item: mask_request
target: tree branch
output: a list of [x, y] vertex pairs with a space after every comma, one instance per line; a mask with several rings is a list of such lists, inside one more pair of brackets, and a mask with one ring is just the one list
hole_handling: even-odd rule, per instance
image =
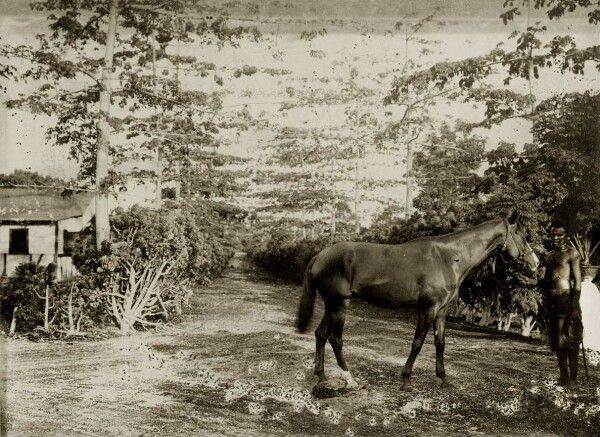
[[[12, 47], [7, 45], [0, 46], [0, 55], [7, 57], [13, 56], [30, 61], [30, 62], [51, 67], [52, 65], [51, 63], [47, 62], [47, 58], [43, 58], [46, 62], [36, 59], [28, 50], [27, 53], [29, 55], [25, 55], [22, 51], [17, 48]], [[97, 85], [101, 86], [101, 81], [96, 78], [92, 73], [80, 67], [72, 62], [63, 62], [61, 65], [67, 64], [76, 71], [81, 73], [87, 76], [93, 80]]]
[[128, 90], [134, 92], [138, 92], [149, 97], [167, 102], [196, 112], [215, 114], [218, 114], [218, 111], [204, 110], [198, 109], [200, 108], [190, 106], [173, 99], [172, 99], [152, 93], [146, 91], [138, 88], [129, 88]]

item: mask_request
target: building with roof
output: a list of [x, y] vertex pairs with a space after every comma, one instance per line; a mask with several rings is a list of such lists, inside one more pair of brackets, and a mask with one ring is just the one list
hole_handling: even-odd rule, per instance
[[71, 258], [73, 244], [82, 229], [90, 223], [94, 213], [94, 195], [89, 192], [80, 192], [65, 196], [57, 189], [9, 188], [0, 188], [0, 276], [9, 277], [20, 263], [31, 261], [43, 265], [56, 264], [56, 280], [66, 279], [76, 274]]

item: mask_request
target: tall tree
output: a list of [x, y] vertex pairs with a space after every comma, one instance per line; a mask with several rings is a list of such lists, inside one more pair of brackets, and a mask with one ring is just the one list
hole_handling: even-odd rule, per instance
[[[164, 133], [199, 138], [202, 145], [206, 145], [216, 130], [214, 123], [206, 114], [218, 111], [221, 105], [219, 95], [184, 89], [180, 78], [159, 79], [151, 70], [152, 48], [155, 42], [161, 46], [155, 57], [178, 63], [183, 60], [199, 71], [207, 70], [192, 57], [185, 59], [168, 54], [166, 48], [173, 41], [192, 41], [199, 40], [200, 44], [233, 44], [247, 36], [255, 40], [261, 36], [255, 27], [229, 26], [223, 9], [190, 0], [176, 0], [169, 2], [154, 0], [125, 1], [115, 0], [48, 0], [32, 2], [32, 8], [38, 11], [49, 11], [50, 33], [39, 35], [39, 47], [0, 45], [0, 56], [25, 58], [31, 66], [20, 72], [20, 77], [43, 82], [38, 90], [25, 98], [13, 101], [12, 105], [57, 116], [59, 122], [48, 130], [48, 136], [55, 144], [69, 145], [72, 157], [81, 163], [81, 177], [96, 187], [97, 202], [96, 227], [98, 248], [109, 235], [108, 212], [108, 190], [124, 178], [115, 171], [123, 161], [148, 159], [143, 150], [162, 148]], [[79, 90], [76, 84], [85, 78], [89, 85]], [[65, 89], [56, 89], [56, 83], [65, 83]], [[148, 141], [128, 141], [139, 136]], [[179, 121], [186, 116], [191, 121], [187, 124]], [[105, 54], [100, 59], [96, 54], [99, 50]], [[157, 115], [152, 113], [154, 108], [160, 108]], [[123, 113], [130, 110], [129, 118]]]
[[[397, 118], [389, 122], [383, 132], [377, 135], [376, 140], [380, 149], [399, 151], [405, 151], [405, 162], [406, 166], [405, 177], [406, 190], [404, 214], [407, 221], [413, 212], [414, 182], [414, 173], [413, 166], [415, 147], [416, 143], [427, 130], [431, 122], [429, 114], [429, 108], [437, 98], [447, 92], [437, 92], [423, 93], [417, 97], [407, 93], [400, 99], [392, 99], [389, 95], [384, 98], [385, 105], [395, 104], [403, 108], [402, 114]], [[437, 42], [422, 38], [419, 34], [423, 28], [434, 20], [440, 9], [438, 6], [431, 14], [415, 21], [396, 21], [395, 30], [403, 33], [402, 38], [404, 42], [404, 60], [401, 74], [406, 75], [420, 67], [411, 55], [411, 49], [414, 50], [414, 46], [421, 47], [419, 57], [428, 55], [432, 53], [431, 47]], [[392, 141], [393, 145], [385, 145], [384, 139]], [[444, 22], [437, 22], [438, 27], [444, 26]]]
[[600, 95], [597, 91], [589, 92], [575, 93], [546, 100], [539, 105], [533, 132], [537, 147], [533, 152], [532, 163], [552, 173], [557, 191], [567, 194], [554, 211], [558, 217], [569, 217], [568, 223], [563, 225], [572, 232], [587, 232], [600, 215]]
[[517, 153], [513, 145], [506, 145], [488, 153], [490, 164], [482, 185], [488, 199], [486, 206], [482, 209], [491, 215], [512, 206], [522, 211], [532, 235], [541, 243], [541, 238], [552, 223], [565, 227], [571, 234], [588, 232], [600, 215], [600, 118], [600, 95], [596, 92], [586, 92], [554, 97], [539, 103], [534, 114], [534, 144], [527, 145], [522, 153]]
[[436, 233], [443, 233], [452, 231], [457, 225], [473, 222], [473, 211], [481, 201], [479, 197], [478, 189], [480, 178], [478, 171], [482, 165], [485, 143], [483, 139], [451, 129], [449, 125], [444, 124], [438, 133], [430, 136], [428, 143], [420, 150], [415, 153], [415, 177], [420, 189], [419, 193], [416, 197], [414, 204], [426, 222], [433, 226]]
[[[529, 24], [524, 32], [513, 32], [509, 38], [515, 41], [514, 51], [505, 50], [501, 44], [487, 54], [454, 62], [437, 63], [428, 69], [397, 77], [394, 81], [387, 98], [391, 102], [400, 101], [411, 93], [424, 95], [434, 90], [452, 90], [448, 97], [457, 102], [480, 102], [484, 104], [484, 113], [481, 121], [465, 123], [465, 128], [490, 127], [511, 118], [524, 118], [532, 120], [535, 141], [541, 141], [553, 129], [543, 118], [549, 113], [545, 108], [550, 101], [537, 104], [530, 85], [526, 93], [520, 93], [510, 86], [513, 79], [519, 78], [527, 80], [529, 84], [546, 70], [557, 70], [564, 74], [580, 75], [584, 73], [586, 62], [600, 62], [600, 46], [577, 48], [575, 39], [568, 35], [557, 35], [544, 44], [541, 35], [548, 30], [542, 23]], [[484, 208], [479, 211], [484, 215], [500, 208], [505, 211], [511, 207], [518, 207], [535, 222], [537, 230], [551, 219], [546, 215], [562, 202], [567, 186], [550, 183], [554, 176], [548, 167], [534, 174], [524, 170], [528, 166], [535, 165], [527, 158], [539, 148], [547, 150], [540, 144], [526, 146], [522, 154], [503, 146], [489, 156], [491, 167], [486, 178], [487, 190], [495, 191], [488, 209]], [[587, 0], [567, 2], [556, 0], [508, 1], [504, 2], [506, 9], [500, 16], [506, 24], [522, 13], [522, 6], [546, 10], [549, 20], [557, 19], [580, 8], [587, 8], [590, 25], [600, 23], [600, 10]], [[497, 79], [497, 74], [506, 75], [502, 84]], [[521, 179], [522, 174], [529, 174], [529, 180]], [[561, 99], [558, 95], [553, 102], [558, 105]], [[533, 212], [540, 207], [546, 212]], [[505, 179], [498, 185], [491, 187], [501, 179]], [[551, 185], [555, 193], [549, 193]]]
[[258, 172], [254, 178], [254, 182], [265, 187], [258, 195], [264, 199], [268, 199], [271, 203], [264, 209], [272, 212], [305, 213], [317, 213], [329, 208], [332, 212], [332, 230], [334, 234], [335, 220], [335, 210], [347, 208], [346, 204], [349, 198], [340, 185], [345, 179], [339, 169], [353, 157], [351, 147], [340, 147], [338, 143], [325, 140], [319, 129], [308, 130], [287, 127], [282, 129], [270, 146], [270, 152], [264, 163], [271, 169]]
[[[543, 69], [558, 69], [561, 73], [584, 74], [586, 61], [600, 62], [600, 44], [578, 49], [575, 39], [568, 35], [556, 35], [543, 45], [540, 35], [548, 30], [542, 23], [528, 24], [526, 32], [513, 31], [508, 38], [516, 41], [514, 50], [508, 51], [503, 48], [504, 43], [500, 42], [495, 49], [484, 55], [453, 62], [445, 62], [437, 63], [428, 69], [396, 77], [387, 97], [387, 101], [394, 102], [401, 101], [408, 92], [424, 93], [434, 88], [445, 90], [451, 89], [458, 91], [450, 95], [456, 100], [468, 102], [483, 102], [485, 106], [485, 117], [481, 122], [471, 124], [471, 127], [482, 126], [488, 127], [510, 118], [531, 116], [532, 112], [532, 92], [520, 93], [509, 88], [512, 79], [519, 78], [530, 80], [538, 77]], [[600, 23], [600, 8], [594, 8], [589, 0], [577, 0], [566, 2], [559, 0], [505, 0], [504, 5], [508, 8], [500, 16], [506, 24], [522, 13], [520, 5], [546, 10], [549, 20], [557, 19], [568, 13], [573, 12], [579, 7], [588, 9], [589, 22], [593, 25]], [[485, 82], [495, 74], [506, 74], [503, 87], [493, 82]]]

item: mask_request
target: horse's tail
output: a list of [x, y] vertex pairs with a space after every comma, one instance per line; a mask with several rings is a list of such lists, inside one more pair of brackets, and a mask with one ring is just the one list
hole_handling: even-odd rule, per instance
[[311, 260], [308, 265], [305, 272], [304, 279], [303, 291], [298, 308], [296, 322], [296, 327], [299, 333], [304, 333], [306, 330], [313, 314], [314, 304], [316, 293], [316, 288], [313, 281], [311, 269], [317, 257], [316, 254]]

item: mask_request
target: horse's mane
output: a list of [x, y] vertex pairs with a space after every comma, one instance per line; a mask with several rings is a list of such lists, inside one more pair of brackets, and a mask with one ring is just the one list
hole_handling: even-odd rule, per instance
[[495, 222], [500, 222], [504, 219], [492, 219], [476, 225], [466, 227], [462, 227], [455, 230], [451, 232], [444, 234], [432, 236], [426, 236], [417, 238], [409, 241], [435, 240], [442, 240], [449, 239], [455, 237], [459, 237], [464, 234], [485, 226], [489, 225]]

